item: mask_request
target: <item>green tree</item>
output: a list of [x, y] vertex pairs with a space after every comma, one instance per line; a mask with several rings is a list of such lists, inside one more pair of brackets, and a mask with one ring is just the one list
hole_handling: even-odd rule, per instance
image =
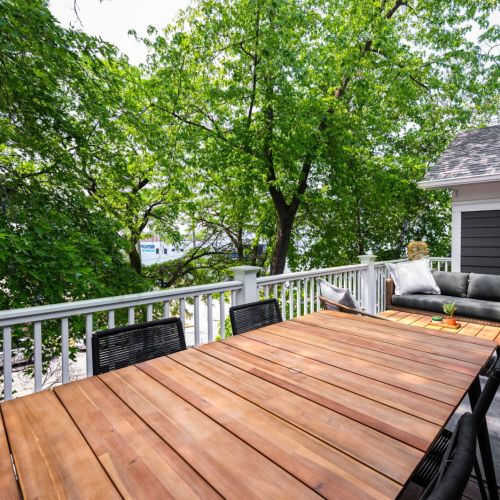
[[[346, 149], [360, 148], [374, 155], [388, 157], [392, 143], [402, 142], [416, 134], [428, 148], [421, 164], [435, 157], [453, 130], [481, 120], [492, 106], [496, 67], [491, 64], [493, 56], [466, 39], [473, 21], [483, 29], [483, 41], [496, 35], [487, 22], [495, 2], [460, 0], [435, 1], [425, 0], [402, 1], [358, 0], [331, 2], [324, 0], [234, 0], [230, 1], [200, 0], [181, 17], [179, 22], [151, 41], [150, 68], [155, 95], [151, 102], [151, 112], [168, 122], [175, 119], [198, 138], [198, 147], [212, 157], [210, 166], [224, 176], [225, 158], [230, 158], [254, 184], [253, 193], [265, 193], [274, 208], [266, 216], [273, 221], [271, 273], [283, 272], [297, 217], [312, 187], [319, 188], [323, 178], [335, 179], [337, 170], [342, 171]], [[413, 157], [424, 152], [421, 147], [412, 153]], [[401, 154], [401, 148], [392, 154]]]

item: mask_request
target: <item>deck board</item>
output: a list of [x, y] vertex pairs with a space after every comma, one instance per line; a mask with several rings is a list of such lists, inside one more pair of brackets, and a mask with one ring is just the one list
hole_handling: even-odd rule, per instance
[[75, 383], [63, 385], [55, 389], [56, 394], [82, 433], [106, 471], [124, 497], [133, 498], [167, 498], [175, 492], [175, 498], [205, 498], [210, 499], [221, 498], [212, 487], [185, 462], [96, 376]]
[[87, 499], [103, 498], [110, 499], [121, 498], [112, 482], [106, 474], [99, 462], [58, 399], [52, 391], [44, 391], [37, 394], [12, 400], [2, 404], [2, 411], [22, 493], [25, 498], [66, 498], [70, 491], [72, 498]]
[[391, 310], [385, 310], [378, 315], [382, 318], [385, 318], [402, 326], [404, 324], [413, 327], [424, 327], [425, 329], [433, 331], [446, 332], [456, 336], [456, 338], [468, 339], [471, 342], [479, 342], [482, 340], [491, 340], [500, 343], [500, 327], [496, 326], [486, 325], [472, 322], [461, 322], [461, 328], [457, 330], [447, 328], [443, 325], [432, 324], [432, 315], [423, 315], [420, 319], [413, 321], [405, 321], [409, 316], [403, 317], [397, 314], [397, 311]]

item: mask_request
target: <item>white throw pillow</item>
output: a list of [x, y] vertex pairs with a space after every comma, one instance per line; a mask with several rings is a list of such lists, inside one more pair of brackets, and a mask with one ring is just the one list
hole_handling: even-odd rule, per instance
[[[333, 301], [356, 310], [360, 310], [360, 307], [356, 300], [352, 295], [348, 289], [335, 287], [326, 281], [322, 279], [318, 279], [320, 291], [320, 295], [325, 298]], [[332, 305], [327, 305], [327, 309], [332, 310], [340, 310]]]
[[386, 264], [388, 270], [395, 285], [395, 295], [404, 295], [420, 293], [423, 294], [441, 294], [440, 290], [430, 270], [428, 258], [415, 261], [403, 262], [395, 264], [391, 263]]

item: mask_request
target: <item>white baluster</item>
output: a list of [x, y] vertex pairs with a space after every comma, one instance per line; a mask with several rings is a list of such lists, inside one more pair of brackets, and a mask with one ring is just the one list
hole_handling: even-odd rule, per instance
[[301, 280], [298, 280], [297, 283], [297, 317], [301, 316], [301, 310], [302, 312], [301, 305], [302, 301], [301, 286]]
[[5, 400], [10, 400], [12, 397], [12, 332], [11, 327], [3, 327], [3, 349], [4, 387], [4, 396]]
[[293, 319], [294, 317], [294, 302], [293, 298], [294, 292], [293, 282], [291, 281], [289, 281], [289, 319]]
[[129, 325], [133, 325], [135, 322], [135, 311], [134, 307], [129, 307], [128, 310], [128, 323]]
[[198, 295], [194, 297], [194, 341], [195, 345], [199, 345], [200, 343], [200, 317], [199, 310], [200, 302], [200, 298]]
[[165, 319], [169, 317], [170, 315], [170, 302], [168, 301], [164, 301], [163, 306], [163, 316]]
[[304, 311], [303, 309], [304, 314], [307, 314], [308, 312], [308, 284], [309, 280], [310, 279], [306, 278], [304, 280]]
[[182, 297], [179, 301], [180, 307], [180, 315], [181, 321], [184, 329], [184, 331], [186, 327], [185, 324], [185, 299], [183, 298]]
[[92, 314], [87, 314], [86, 317], [86, 364], [87, 376], [93, 376], [92, 350], [92, 340], [93, 322], [93, 318]]
[[223, 339], [225, 336], [225, 293], [221, 291], [219, 301], [219, 317], [220, 333], [220, 337]]
[[273, 284], [273, 298], [278, 299], [278, 284], [274, 283], [276, 284]]
[[212, 298], [212, 294], [209, 294], [207, 298], [207, 330], [208, 342], [212, 342], [213, 340], [213, 323]]
[[115, 327], [115, 312], [114, 310], [110, 310], [109, 312], [108, 310], [108, 328], [110, 329]]
[[148, 321], [148, 322], [153, 320], [153, 304], [148, 304], [147, 306], [146, 317], [146, 321]]
[[42, 377], [42, 335], [41, 322], [34, 322], [34, 364], [35, 386], [35, 392], [41, 391], [43, 382]]
[[62, 383], [69, 383], [69, 322], [68, 318], [61, 318], [61, 331], [62, 349], [61, 353], [62, 359]]
[[285, 283], [281, 283], [281, 306], [282, 318], [285, 319], [286, 319], [286, 292]]
[[264, 289], [264, 293], [265, 299], [269, 299], [269, 286], [267, 285], [265, 285]]

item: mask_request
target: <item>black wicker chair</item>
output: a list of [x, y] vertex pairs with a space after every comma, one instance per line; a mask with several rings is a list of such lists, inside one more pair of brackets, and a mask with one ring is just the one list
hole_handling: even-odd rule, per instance
[[276, 299], [269, 299], [231, 307], [229, 311], [233, 335], [237, 335], [248, 331], [283, 321], [278, 303]]
[[[427, 487], [436, 475], [453, 435], [449, 430], [444, 429], [428, 454], [413, 476], [412, 480], [420, 486]], [[472, 414], [476, 427], [479, 429], [483, 422], [497, 392], [500, 385], [500, 358], [498, 358], [491, 370], [487, 381], [483, 389]], [[474, 470], [480, 490], [482, 498], [487, 498], [477, 458], [474, 462]]]
[[115, 328], [94, 333], [92, 340], [92, 349], [93, 371], [94, 375], [103, 373], [176, 352], [186, 349], [186, 345], [181, 318], [169, 318], [161, 320]]
[[475, 462], [476, 452], [476, 444], [477, 428], [476, 421], [472, 414], [467, 411], [460, 419], [447, 447], [439, 468], [438, 472], [420, 498], [428, 500], [460, 500], [469, 480]]

